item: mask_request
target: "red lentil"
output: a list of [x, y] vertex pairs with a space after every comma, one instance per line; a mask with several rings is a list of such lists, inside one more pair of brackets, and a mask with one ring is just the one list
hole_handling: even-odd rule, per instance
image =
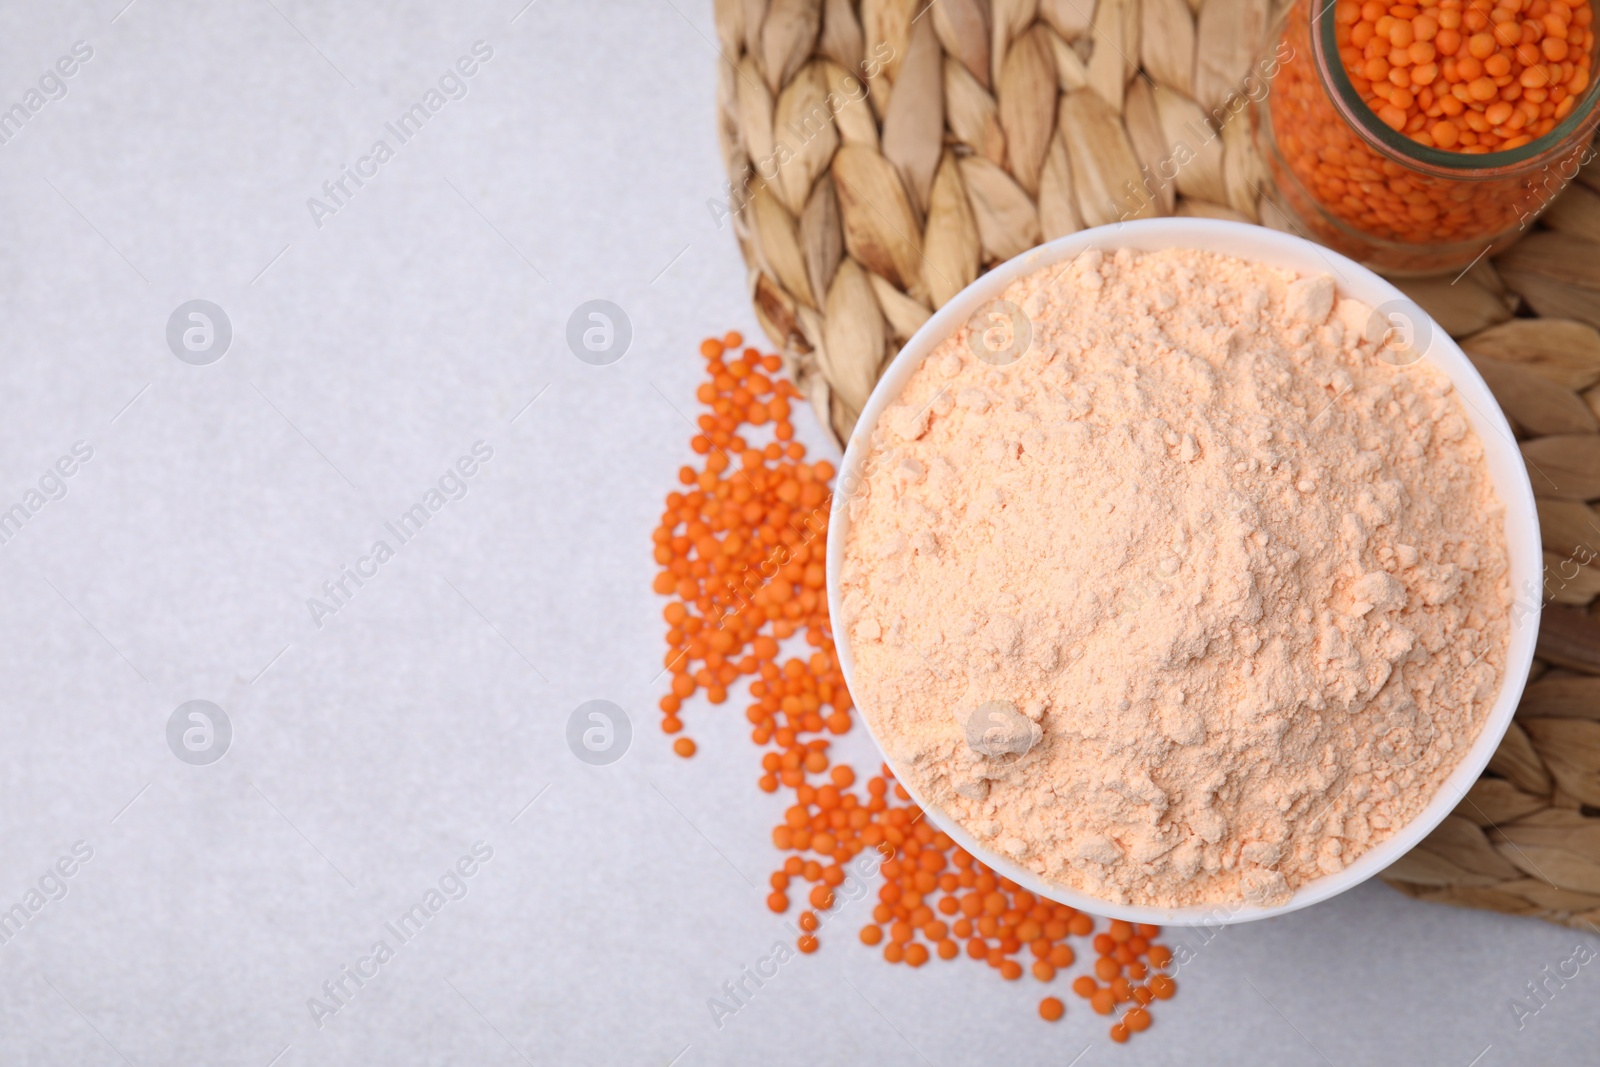
[[[1431, 270], [1481, 254], [1483, 242], [1507, 242], [1539, 212], [1583, 152], [1592, 132], [1583, 130], [1526, 163], [1472, 163], [1475, 156], [1516, 150], [1553, 131], [1585, 98], [1592, 86], [1594, 35], [1591, 0], [1337, 0], [1330, 10], [1320, 0], [1298, 0], [1289, 10], [1276, 53], [1283, 58], [1261, 108], [1269, 117], [1274, 150], [1266, 158], [1286, 205], [1326, 244], [1393, 270]], [[1453, 170], [1390, 146], [1375, 148], [1377, 135], [1356, 130], [1372, 116], [1416, 145], [1459, 157]], [[1337, 56], [1326, 57], [1348, 77], [1348, 91], [1325, 79], [1318, 62], [1322, 29], [1311, 16], [1329, 10]]]
[[1335, 22], [1341, 60], [1356, 92], [1387, 125], [1425, 146], [1470, 153], [1510, 150], [1547, 133], [1570, 112], [1589, 83], [1593, 40], [1591, 8], [1586, 0], [1435, 0], [1413, 3], [1408, 0], [1337, 0]]

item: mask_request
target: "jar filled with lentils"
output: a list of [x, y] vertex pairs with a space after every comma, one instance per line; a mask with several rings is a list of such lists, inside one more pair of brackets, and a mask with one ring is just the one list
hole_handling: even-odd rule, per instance
[[1280, 15], [1268, 40], [1273, 80], [1253, 105], [1256, 141], [1276, 185], [1278, 206], [1307, 234], [1377, 269], [1402, 275], [1461, 269], [1513, 242], [1594, 153], [1591, 143], [1600, 113], [1600, 85], [1592, 75], [1595, 35], [1589, 0], [1295, 0]]

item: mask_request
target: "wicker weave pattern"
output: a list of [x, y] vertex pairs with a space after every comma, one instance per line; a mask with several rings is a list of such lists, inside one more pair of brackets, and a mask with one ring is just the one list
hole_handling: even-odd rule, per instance
[[[1250, 134], [1244, 87], [1272, 10], [1268, 0], [820, 0], [715, 0], [719, 45], [718, 132], [729, 179], [727, 214], [746, 260], [755, 313], [823, 424], [845, 441], [883, 367], [932, 312], [989, 267], [1057, 236], [1124, 218], [1171, 214], [1237, 219], [1293, 231], [1267, 183]], [[1481, 261], [1462, 276], [1400, 283], [1470, 352], [1511, 419], [1533, 465], [1547, 552], [1546, 613], [1533, 682], [1491, 767], [1441, 827], [1384, 875], [1391, 885], [1422, 899], [1531, 915], [1576, 926], [1600, 922], [1600, 592], [1600, 516], [1587, 505], [1600, 491], [1600, 169], [1590, 165], [1544, 217], [1541, 229], [1492, 263]]]

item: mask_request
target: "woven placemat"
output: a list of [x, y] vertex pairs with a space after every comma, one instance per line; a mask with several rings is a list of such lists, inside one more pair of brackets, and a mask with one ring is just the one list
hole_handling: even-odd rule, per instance
[[[1252, 141], [1245, 90], [1274, 8], [1269, 0], [757, 0], [715, 0], [720, 51], [717, 121], [730, 186], [712, 213], [732, 226], [747, 264], [755, 313], [825, 426], [844, 442], [881, 371], [933, 311], [989, 267], [1054, 237], [1117, 220], [1114, 200], [1132, 217], [1173, 214], [1237, 219], [1295, 231], [1272, 194]], [[1600, 496], [1600, 171], [1591, 163], [1520, 244], [1458, 276], [1397, 282], [1471, 353], [1541, 473], [1536, 487], [1547, 557], [1546, 605], [1531, 685], [1490, 767], [1444, 824], [1382, 877], [1415, 898], [1540, 917], [1576, 927], [1600, 921], [1600, 516], [1587, 504]]]

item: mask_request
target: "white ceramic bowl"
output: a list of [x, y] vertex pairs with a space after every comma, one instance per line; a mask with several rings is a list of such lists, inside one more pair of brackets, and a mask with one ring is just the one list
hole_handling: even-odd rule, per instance
[[[827, 544], [827, 592], [831, 617], [842, 620], [839, 583], [850, 522], [845, 503], [861, 483], [861, 466], [875, 423], [928, 354], [1017, 278], [1095, 248], [1109, 253], [1123, 247], [1146, 251], [1183, 247], [1225, 254], [1303, 273], [1332, 274], [1341, 294], [1375, 307], [1395, 308], [1414, 326], [1421, 356], [1449, 376], [1483, 445], [1490, 477], [1504, 507], [1511, 587], [1524, 610], [1514, 611], [1502, 687], [1479, 737], [1427, 807], [1397, 833], [1370, 849], [1341, 871], [1301, 886], [1286, 903], [1271, 907], [1219, 904], [1166, 908], [1112, 903], [1051, 883], [980, 844], [940, 808], [929, 806], [905, 777], [900, 781], [931, 820], [961, 846], [999, 873], [1035, 893], [1096, 914], [1138, 922], [1180, 925], [1210, 925], [1249, 921], [1295, 911], [1338, 894], [1382, 871], [1413, 847], [1450, 813], [1489, 761], [1508, 727], [1525, 684], [1537, 637], [1543, 559], [1533, 493], [1520, 452], [1497, 402], [1460, 348], [1422, 309], [1386, 280], [1342, 255], [1294, 236], [1258, 226], [1209, 219], [1161, 218], [1103, 226], [1061, 238], [1016, 257], [979, 278], [932, 316], [905, 345], [870, 396], [843, 458]], [[841, 626], [834, 635], [845, 678], [856, 694], [849, 636]]]

